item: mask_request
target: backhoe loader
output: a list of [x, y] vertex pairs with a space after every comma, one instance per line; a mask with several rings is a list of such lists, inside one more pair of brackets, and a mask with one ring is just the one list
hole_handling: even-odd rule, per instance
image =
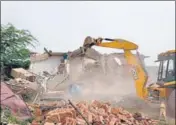
[[[135, 43], [122, 39], [118, 39], [100, 38], [96, 39], [89, 37], [87, 37], [84, 42], [83, 47], [85, 48], [84, 50], [85, 52], [87, 48], [91, 48], [92, 46], [96, 46], [103, 47], [120, 49], [124, 50], [124, 55], [126, 59], [128, 64], [131, 66], [131, 70], [135, 83], [136, 93], [138, 97], [146, 101], [154, 102], [158, 102], [163, 105], [163, 101], [166, 107], [166, 115], [175, 118], [175, 99], [176, 101], [175, 92], [176, 85], [175, 74], [175, 56], [176, 50], [170, 50], [166, 52], [159, 54], [156, 62], [159, 62], [159, 66], [157, 82], [148, 86], [146, 86], [146, 84], [148, 80], [148, 73], [147, 73], [145, 68], [139, 57], [138, 47]], [[134, 54], [130, 51], [136, 51], [136, 52], [138, 56], [132, 55]], [[108, 41], [106, 42], [103, 41]]]

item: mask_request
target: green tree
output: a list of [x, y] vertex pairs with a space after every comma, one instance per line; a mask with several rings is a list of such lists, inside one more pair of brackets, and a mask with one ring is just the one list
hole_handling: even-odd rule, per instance
[[18, 29], [16, 28], [11, 24], [10, 23], [6, 25], [1, 25], [1, 50], [0, 48], [1, 56], [1, 67], [4, 71], [5, 68], [6, 70], [10, 68], [10, 70], [14, 67], [19, 67], [28, 68], [30, 64], [30, 60], [29, 59], [30, 55], [30, 51], [26, 48], [29, 46], [35, 47], [35, 45], [38, 41], [28, 30]]

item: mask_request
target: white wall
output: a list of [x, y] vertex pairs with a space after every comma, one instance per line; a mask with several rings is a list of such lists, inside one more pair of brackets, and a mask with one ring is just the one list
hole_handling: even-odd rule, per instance
[[59, 66], [61, 57], [57, 56], [53, 56], [51, 57], [50, 57], [46, 60], [41, 61], [33, 63], [31, 65], [29, 70], [32, 72], [36, 73], [37, 74], [41, 72], [46, 71], [50, 73], [52, 73], [55, 69], [55, 68]]

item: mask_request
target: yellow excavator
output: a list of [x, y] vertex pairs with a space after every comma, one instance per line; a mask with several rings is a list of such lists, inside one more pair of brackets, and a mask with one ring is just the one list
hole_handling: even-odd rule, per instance
[[[118, 39], [100, 38], [96, 39], [89, 37], [88, 36], [85, 40], [83, 46], [85, 52], [87, 48], [91, 48], [93, 46], [98, 46], [103, 47], [120, 49], [124, 50], [124, 55], [126, 59], [128, 64], [131, 65], [131, 70], [135, 84], [136, 92], [137, 96], [144, 100], [152, 102], [164, 102], [164, 103], [166, 107], [166, 115], [175, 118], [175, 99], [176, 101], [175, 92], [176, 85], [175, 74], [175, 56], [176, 50], [172, 50], [159, 54], [156, 62], [159, 62], [159, 66], [157, 82], [153, 84], [152, 84], [147, 87], [146, 84], [148, 80], [148, 75], [146, 70], [144, 66], [139, 57], [138, 47], [139, 46], [134, 43], [123, 39]], [[132, 50], [136, 51], [138, 56], [136, 56], [131, 52]]]

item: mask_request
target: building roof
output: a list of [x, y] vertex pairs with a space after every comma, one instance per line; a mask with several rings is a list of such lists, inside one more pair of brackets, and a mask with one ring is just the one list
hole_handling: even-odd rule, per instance
[[[42, 61], [47, 59], [51, 56], [59, 56], [59, 57], [64, 55], [66, 53], [70, 53], [70, 58], [73, 59], [77, 57], [83, 56], [94, 60], [99, 60], [102, 55], [102, 54], [95, 50], [96, 49], [91, 48], [87, 49], [86, 53], [84, 55], [81, 53], [81, 49], [79, 48], [71, 52], [56, 52], [48, 51], [46, 52], [46, 49], [45, 52], [46, 53], [41, 54], [36, 54], [32, 56], [31, 57], [31, 61], [34, 62]], [[124, 56], [124, 53], [114, 53], [110, 54], [106, 54], [109, 55], [113, 55]], [[146, 56], [142, 54], [140, 54], [140, 56], [142, 60], [149, 57], [150, 56]], [[47, 53], [49, 52], [49, 54]], [[134, 55], [136, 55], [135, 53]]]
[[159, 56], [167, 56], [167, 55], [176, 53], [176, 50], [168, 50], [168, 51], [160, 53]]

